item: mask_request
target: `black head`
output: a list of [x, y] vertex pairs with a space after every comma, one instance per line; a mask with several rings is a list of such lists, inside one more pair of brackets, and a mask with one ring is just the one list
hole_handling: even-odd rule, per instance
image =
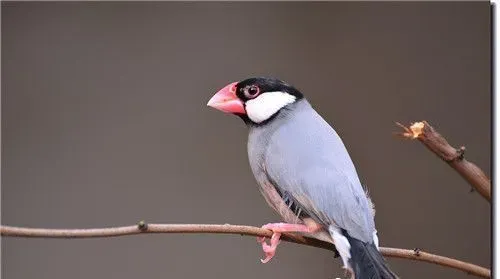
[[239, 82], [236, 85], [236, 93], [239, 99], [245, 102], [251, 99], [254, 99], [260, 95], [267, 92], [283, 92], [289, 94], [293, 96], [298, 100], [303, 98], [302, 93], [291, 85], [281, 80], [275, 78], [265, 77], [252, 77]]
[[222, 89], [213, 96], [208, 103], [208, 105], [222, 111], [235, 114], [241, 117], [247, 124], [258, 125], [262, 125], [270, 121], [283, 110], [290, 107], [294, 103], [304, 98], [302, 93], [292, 86], [278, 79], [265, 77], [256, 77], [237, 82], [231, 83]]

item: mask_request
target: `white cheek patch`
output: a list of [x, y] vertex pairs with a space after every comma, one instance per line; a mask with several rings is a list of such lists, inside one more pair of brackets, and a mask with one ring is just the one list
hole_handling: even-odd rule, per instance
[[262, 122], [268, 119], [282, 108], [287, 105], [294, 102], [296, 99], [296, 97], [292, 95], [285, 92], [275, 91], [277, 92], [267, 92], [262, 94], [256, 98], [246, 101], [246, 111], [248, 116], [253, 122], [258, 123]]

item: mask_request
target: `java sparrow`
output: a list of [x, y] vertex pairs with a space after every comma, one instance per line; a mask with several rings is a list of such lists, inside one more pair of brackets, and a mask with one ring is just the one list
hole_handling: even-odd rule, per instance
[[281, 233], [285, 232], [312, 233], [320, 231], [327, 232], [331, 238], [342, 259], [344, 267], [356, 279], [379, 278], [398, 278], [389, 268], [378, 249], [378, 239], [374, 221], [374, 211], [370, 200], [360, 182], [354, 165], [341, 139], [335, 131], [313, 108], [298, 89], [278, 79], [261, 77], [231, 83], [220, 90], [210, 99], [207, 105], [224, 112], [237, 115], [245, 122], [249, 129], [247, 148], [250, 165], [261, 192], [267, 202], [287, 223], [276, 223], [268, 224], [262, 227], [274, 231], [269, 245], [263, 239], [259, 240], [267, 257], [263, 262], [269, 261], [274, 255]]

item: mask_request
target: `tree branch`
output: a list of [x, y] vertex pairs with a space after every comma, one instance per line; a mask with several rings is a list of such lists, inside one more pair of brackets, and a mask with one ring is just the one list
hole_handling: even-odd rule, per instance
[[413, 123], [409, 128], [399, 123], [395, 123], [406, 131], [398, 134], [405, 138], [412, 139], [417, 139], [425, 145], [430, 150], [453, 168], [476, 190], [488, 201], [491, 202], [491, 181], [479, 167], [468, 161], [464, 158], [465, 148], [463, 146], [458, 149], [451, 146], [444, 137], [437, 132], [429, 123], [425, 121]]
[[[163, 233], [201, 233], [224, 234], [237, 234], [251, 236], [268, 237], [272, 237], [272, 232], [268, 230], [256, 227], [237, 225], [179, 224], [147, 224], [142, 221], [138, 225], [119, 227], [84, 229], [56, 229], [30, 228], [7, 226], [0, 226], [1, 236], [17, 237], [42, 238], [87, 238], [114, 237], [140, 234]], [[476, 276], [487, 278], [491, 278], [491, 271], [483, 267], [454, 259], [424, 252], [418, 249], [410, 250], [405, 249], [381, 247], [380, 250], [383, 255], [387, 257], [403, 258], [432, 263], [457, 269]], [[291, 234], [284, 234], [282, 239], [286, 241], [330, 250], [335, 251], [335, 248], [333, 244], [315, 239]]]

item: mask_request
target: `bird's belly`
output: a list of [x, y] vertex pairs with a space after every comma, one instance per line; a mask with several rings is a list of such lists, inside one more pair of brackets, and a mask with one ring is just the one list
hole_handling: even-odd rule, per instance
[[286, 203], [272, 184], [271, 182], [266, 179], [262, 179], [262, 181], [259, 181], [260, 190], [266, 201], [270, 207], [276, 211], [285, 222], [290, 223], [303, 223], [300, 219]]

